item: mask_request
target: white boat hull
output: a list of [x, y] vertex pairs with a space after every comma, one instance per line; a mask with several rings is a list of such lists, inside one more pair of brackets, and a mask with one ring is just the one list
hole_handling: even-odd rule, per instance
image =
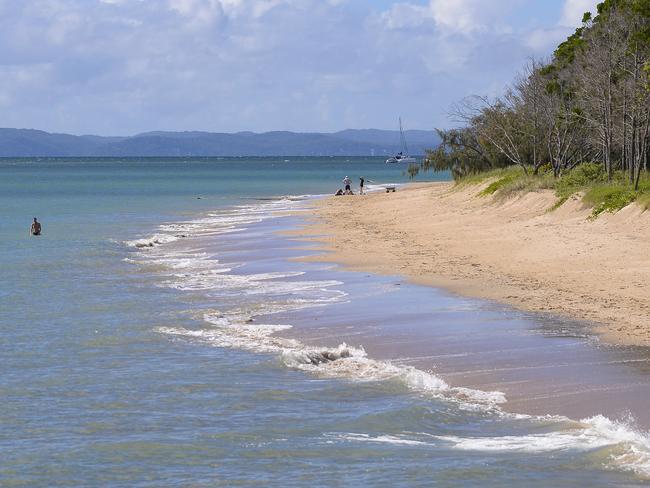
[[417, 164], [417, 160], [409, 155], [407, 144], [402, 125], [402, 121], [400, 116], [399, 121], [401, 151], [396, 154], [385, 161], [388, 164]]
[[415, 158], [406, 156], [408, 157], [392, 157], [386, 160], [387, 165], [388, 164], [417, 164], [417, 160]]

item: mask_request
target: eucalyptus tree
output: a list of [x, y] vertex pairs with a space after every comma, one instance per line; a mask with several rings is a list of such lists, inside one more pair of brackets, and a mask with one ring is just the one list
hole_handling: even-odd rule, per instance
[[551, 59], [543, 62], [532, 59], [501, 97], [472, 96], [456, 104], [451, 111], [451, 118], [460, 125], [457, 129], [439, 132], [442, 142], [437, 149], [428, 153], [423, 169], [451, 169], [455, 176], [508, 165], [520, 165], [527, 174], [531, 170], [535, 175], [546, 162], [550, 163], [556, 178], [584, 161], [601, 163], [609, 181], [616, 170], [622, 170], [638, 190], [642, 170], [647, 172], [650, 149], [650, 0], [606, 0], [597, 5], [597, 15], [585, 14], [582, 25], [557, 47]]

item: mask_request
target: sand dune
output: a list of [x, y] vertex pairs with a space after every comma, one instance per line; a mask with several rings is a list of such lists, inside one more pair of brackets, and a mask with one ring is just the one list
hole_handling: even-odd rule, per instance
[[444, 288], [460, 294], [505, 302], [523, 310], [549, 312], [593, 322], [605, 341], [626, 344], [650, 345], [650, 214], [633, 205], [615, 214], [606, 214], [593, 221], [589, 220], [590, 209], [584, 208], [576, 197], [552, 213], [548, 211], [556, 199], [551, 191], [543, 191], [503, 200], [493, 197], [478, 197], [481, 186], [454, 187], [452, 183], [433, 183], [412, 186], [391, 194], [377, 193], [366, 196], [332, 197], [315, 203], [315, 222], [303, 232], [317, 237], [332, 254], [311, 259], [335, 261], [357, 270], [403, 275], [415, 282]]

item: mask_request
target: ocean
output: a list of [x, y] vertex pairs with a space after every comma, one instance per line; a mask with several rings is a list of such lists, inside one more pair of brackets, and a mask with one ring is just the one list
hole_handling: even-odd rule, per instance
[[[372, 190], [410, 181], [401, 168], [386, 165], [381, 158], [173, 158], [165, 159], [3, 159], [0, 168], [0, 486], [92, 486], [113, 487], [313, 486], [645, 486], [650, 479], [650, 436], [634, 423], [634, 410], [625, 419], [597, 413], [584, 418], [546, 413], [543, 401], [530, 410], [509, 408], [509, 392], [469, 385], [454, 374], [486, 353], [471, 338], [526, 352], [547, 345], [596, 368], [640, 360], [641, 351], [603, 351], [567, 324], [401, 282], [399, 277], [382, 277], [342, 270], [331, 263], [302, 262], [296, 258], [318, 252], [289, 234], [310, 216], [309, 202], [321, 195], [334, 194], [347, 174], [355, 185], [363, 175]], [[429, 339], [416, 358], [401, 354], [400, 343]], [[622, 373], [646, 387], [648, 372], [623, 366]], [[28, 231], [33, 216], [42, 221], [43, 236], [31, 237]], [[524, 359], [498, 354], [483, 362], [516, 362]], [[415, 181], [448, 180], [448, 174], [423, 174]]]

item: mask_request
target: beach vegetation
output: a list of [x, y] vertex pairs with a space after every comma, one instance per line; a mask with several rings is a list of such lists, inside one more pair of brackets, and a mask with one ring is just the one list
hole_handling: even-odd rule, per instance
[[585, 193], [582, 199], [583, 201], [593, 207], [592, 216], [594, 218], [604, 212], [608, 212], [613, 213], [627, 206], [636, 200], [637, 196], [637, 192], [632, 188], [626, 188], [621, 186], [606, 184], [600, 184], [592, 187]]
[[650, 191], [646, 192], [645, 192], [637, 197], [636, 203], [641, 207], [641, 209], [645, 211], [650, 209]]
[[536, 175], [525, 174], [517, 178], [513, 179], [502, 187], [498, 193], [499, 198], [508, 198], [515, 195], [530, 192], [536, 192], [544, 190], [554, 189], [556, 182], [550, 174]]
[[640, 179], [638, 190], [631, 184], [624, 173], [619, 171], [614, 173], [610, 182], [602, 166], [597, 163], [585, 163], [569, 171], [560, 178], [555, 178], [550, 170], [541, 171], [536, 175], [523, 172], [521, 168], [514, 166], [471, 175], [458, 179], [455, 186], [461, 187], [471, 184], [482, 184], [486, 185], [477, 196], [494, 196], [500, 199], [509, 198], [516, 195], [544, 190], [553, 190], [557, 198], [554, 204], [549, 210], [555, 210], [572, 197], [580, 198], [584, 204], [593, 208], [591, 217], [595, 218], [603, 212], [615, 212], [634, 202], [638, 203], [645, 211], [650, 207], [650, 177], [646, 174]]
[[583, 193], [596, 184], [600, 184], [606, 181], [605, 172], [600, 164], [591, 162], [580, 165], [569, 171], [560, 178], [555, 178], [554, 190], [558, 199], [552, 209], [557, 208], [566, 202], [572, 196], [579, 193]]
[[458, 183], [489, 181], [481, 195], [508, 195], [516, 192], [552, 189], [556, 192], [559, 206], [573, 195], [580, 194], [586, 204], [593, 206], [594, 215], [619, 209], [633, 201], [646, 206], [649, 199], [647, 185], [650, 162], [650, 0], [606, 0], [599, 4], [595, 15], [585, 14], [581, 26], [560, 44], [549, 59], [530, 61], [500, 97], [473, 96], [456, 103], [451, 110], [450, 116], [457, 126], [448, 130], [439, 130], [441, 144], [429, 152], [421, 165], [409, 172], [449, 170]]
[[514, 182], [522, 179], [520, 175], [516, 173], [510, 172], [505, 172], [504, 171], [505, 175], [494, 180], [490, 183], [478, 194], [481, 196], [485, 196], [492, 195], [510, 185]]
[[461, 187], [467, 185], [475, 185], [484, 183], [490, 181], [521, 175], [521, 170], [516, 167], [505, 167], [476, 173], [471, 173], [455, 179], [456, 186]]

